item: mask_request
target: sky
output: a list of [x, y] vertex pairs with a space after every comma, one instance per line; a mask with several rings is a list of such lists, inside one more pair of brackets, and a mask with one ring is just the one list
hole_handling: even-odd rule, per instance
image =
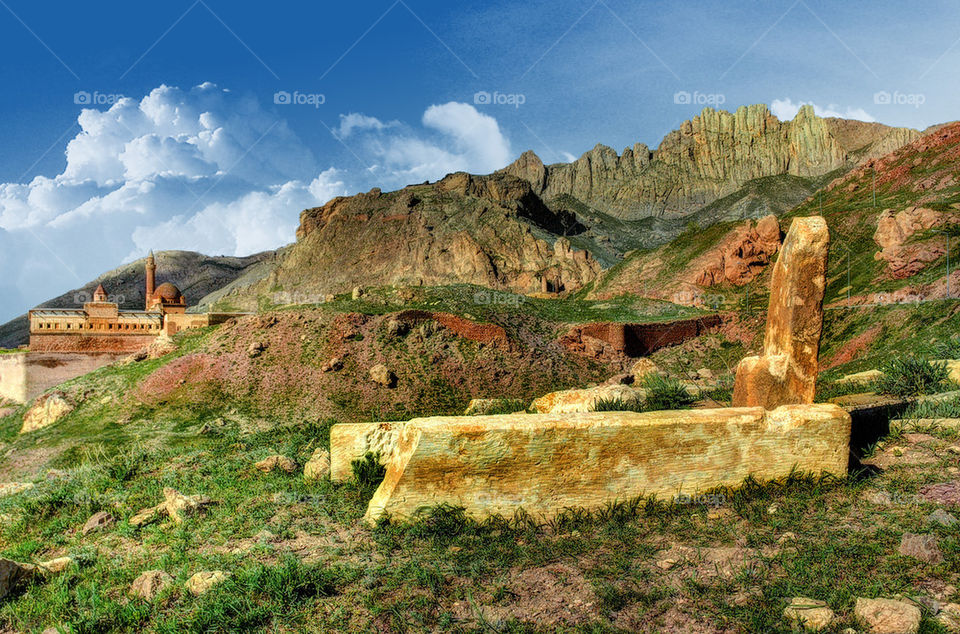
[[190, 249], [213, 255], [244, 255], [293, 242], [299, 212], [340, 195], [437, 179], [459, 169], [481, 174], [501, 168], [529, 148], [547, 162], [570, 161], [600, 142], [620, 150], [639, 141], [655, 147], [666, 133], [707, 106], [732, 110], [741, 105], [764, 102], [781, 119], [791, 119], [802, 103], [813, 103], [817, 113], [919, 128], [959, 118], [960, 2], [871, 0], [701, 1], [572, 0], [453, 2], [418, 0], [369, 0], [359, 3], [219, 0], [171, 0], [161, 3], [0, 0], [0, 186], [0, 323], [153, 249]]

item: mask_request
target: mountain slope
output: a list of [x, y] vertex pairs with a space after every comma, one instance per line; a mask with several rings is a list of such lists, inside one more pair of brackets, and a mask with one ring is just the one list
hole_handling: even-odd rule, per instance
[[[273, 257], [272, 251], [245, 257], [215, 257], [193, 252], [179, 251], [160, 251], [155, 254], [157, 265], [157, 283], [170, 282], [179, 287], [191, 306], [205, 296], [226, 285], [257, 264], [268, 261]], [[80, 288], [72, 290], [45, 302], [37, 307], [60, 308], [78, 308], [91, 297], [98, 284], [102, 283], [113, 301], [117, 302], [124, 310], [142, 310], [145, 302], [145, 259], [140, 259], [105, 273]], [[13, 348], [26, 343], [29, 338], [29, 325], [26, 314], [0, 326], [0, 348]]]
[[545, 166], [533, 152], [527, 152], [502, 171], [528, 180], [546, 201], [565, 193], [592, 207], [622, 219], [635, 220], [651, 216], [670, 218], [684, 217], [719, 198], [733, 193], [749, 181], [769, 176], [786, 175], [809, 178], [818, 177], [838, 169], [847, 169], [867, 158], [884, 154], [918, 137], [920, 132], [903, 128], [892, 128], [881, 124], [817, 117], [810, 106], [803, 106], [792, 121], [780, 122], [764, 104], [739, 107], [734, 113], [706, 108], [700, 114], [665, 136], [658, 148], [652, 151], [640, 142], [619, 155], [612, 149], [599, 144], [572, 163]]

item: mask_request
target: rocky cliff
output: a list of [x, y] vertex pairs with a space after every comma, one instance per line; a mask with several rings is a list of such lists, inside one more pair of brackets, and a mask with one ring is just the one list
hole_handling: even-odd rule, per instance
[[503, 173], [480, 177], [457, 172], [433, 184], [414, 185], [388, 194], [376, 189], [355, 196], [335, 198], [322, 207], [302, 211], [295, 244], [286, 250], [269, 276], [225, 295], [222, 300], [233, 306], [250, 306], [259, 299], [282, 290], [318, 302], [324, 295], [346, 292], [357, 286], [376, 285], [420, 286], [466, 283], [521, 292], [576, 290], [599, 275], [601, 266], [588, 252], [573, 248], [563, 234], [582, 231], [573, 215], [549, 210], [525, 180]]
[[599, 144], [572, 163], [546, 166], [533, 152], [527, 152], [502, 171], [526, 179], [546, 201], [564, 193], [618, 218], [637, 219], [652, 216], [668, 218], [683, 217], [724, 196], [731, 194], [752, 180], [777, 175], [816, 177], [845, 167], [849, 168], [867, 158], [887, 153], [918, 137], [918, 131], [865, 122], [821, 118], [815, 115], [811, 106], [803, 106], [792, 121], [783, 122], [776, 118], [765, 105], [740, 106], [734, 113], [708, 108], [667, 135], [655, 151], [640, 143], [626, 149], [619, 155], [611, 148]]

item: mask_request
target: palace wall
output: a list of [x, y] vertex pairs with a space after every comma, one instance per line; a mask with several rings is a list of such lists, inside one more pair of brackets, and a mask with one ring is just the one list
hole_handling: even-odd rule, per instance
[[155, 341], [159, 331], [150, 330], [140, 334], [49, 334], [31, 333], [30, 346], [31, 352], [50, 352], [69, 353], [73, 352], [127, 354], [135, 352]]
[[114, 362], [125, 355], [109, 353], [99, 354], [75, 353], [48, 353], [31, 351], [20, 353], [0, 355], [0, 396], [20, 403], [29, 402], [50, 388]]

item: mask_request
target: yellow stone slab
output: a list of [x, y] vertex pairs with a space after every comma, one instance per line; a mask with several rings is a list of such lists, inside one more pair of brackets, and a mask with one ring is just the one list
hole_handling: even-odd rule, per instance
[[332, 482], [345, 482], [353, 477], [352, 462], [365, 456], [368, 452], [380, 455], [381, 463], [385, 465], [392, 455], [404, 422], [380, 422], [376, 423], [350, 423], [333, 425], [330, 434], [330, 455], [331, 465], [330, 478]]
[[401, 425], [398, 443], [387, 465], [386, 477], [369, 504], [366, 519], [372, 523], [385, 514], [398, 519], [410, 518], [418, 509], [443, 503], [462, 507], [477, 519], [497, 513], [508, 517], [521, 508], [536, 518], [548, 519], [568, 507], [599, 508], [611, 502], [651, 494], [669, 500], [678, 493], [693, 494], [721, 485], [737, 485], [750, 475], [765, 481], [785, 476], [794, 468], [806, 472], [846, 475], [851, 425], [850, 415], [834, 404], [786, 405], [765, 413], [762, 407], [652, 412], [590, 412], [586, 413], [422, 418]]

